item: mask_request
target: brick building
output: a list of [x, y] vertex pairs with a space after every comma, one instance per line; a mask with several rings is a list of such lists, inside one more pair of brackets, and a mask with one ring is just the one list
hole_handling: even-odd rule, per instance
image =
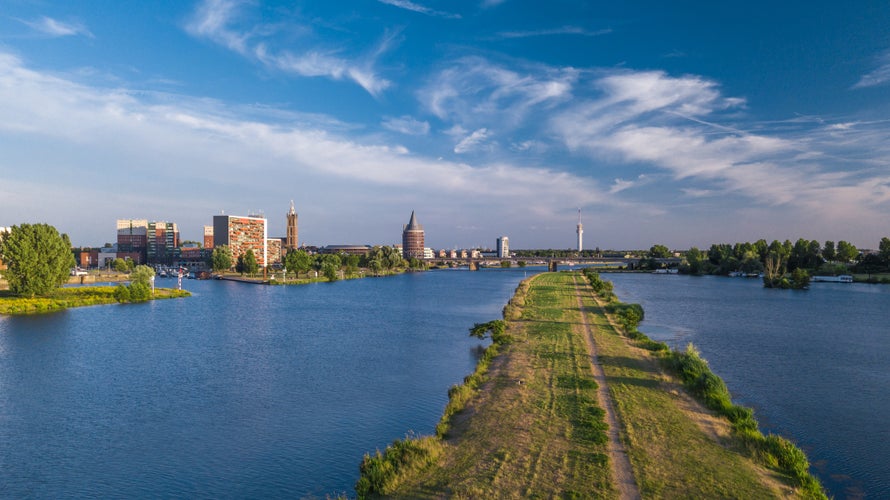
[[417, 259], [424, 259], [425, 255], [424, 248], [424, 231], [422, 226], [417, 221], [414, 211], [413, 210], [408, 225], [403, 226], [402, 249], [403, 257], [406, 259], [416, 258]]
[[119, 219], [117, 222], [117, 256], [124, 259], [128, 258], [137, 264], [142, 264], [146, 263], [146, 259], [148, 238], [148, 220], [144, 219]]
[[179, 245], [179, 231], [176, 223], [159, 221], [152, 221], [148, 223], [147, 232], [147, 262], [151, 264], [162, 264], [169, 265], [173, 263], [175, 250]]
[[267, 220], [261, 217], [249, 216], [240, 216], [218, 215], [213, 217], [213, 235], [215, 247], [226, 245], [231, 249], [233, 259], [237, 260], [239, 256], [244, 255], [248, 249], [252, 250], [260, 267], [266, 267], [268, 260], [268, 235]]
[[204, 230], [203, 247], [206, 249], [212, 249], [214, 246], [213, 230], [213, 226], [211, 225], [209, 226], [204, 226]]

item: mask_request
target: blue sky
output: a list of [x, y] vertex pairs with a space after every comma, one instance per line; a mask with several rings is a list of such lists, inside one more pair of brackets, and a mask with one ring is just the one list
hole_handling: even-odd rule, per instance
[[0, 12], [0, 226], [45, 221], [70, 234], [76, 245], [97, 245], [113, 240], [118, 217], [177, 221], [184, 239], [199, 239], [214, 215], [263, 211], [270, 221], [270, 235], [282, 236], [291, 199], [300, 215], [300, 242], [315, 244], [395, 244], [413, 209], [425, 228], [428, 247], [494, 246], [496, 237], [507, 234], [513, 248], [568, 248], [574, 246], [578, 207], [583, 211], [586, 248], [646, 248], [658, 242], [677, 249], [761, 238], [843, 240], [871, 249], [890, 231], [890, 5], [886, 2], [747, 2], [743, 4], [650, 2], [364, 0], [352, 2], [169, 1], [165, 2], [108, 1], [74, 2], [6, 0]]

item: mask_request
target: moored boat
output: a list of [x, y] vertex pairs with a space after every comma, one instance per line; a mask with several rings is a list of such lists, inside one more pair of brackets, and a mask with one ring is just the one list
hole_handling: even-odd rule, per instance
[[852, 275], [840, 275], [838, 276], [813, 276], [811, 281], [816, 282], [823, 282], [846, 283], [852, 283], [853, 279]]

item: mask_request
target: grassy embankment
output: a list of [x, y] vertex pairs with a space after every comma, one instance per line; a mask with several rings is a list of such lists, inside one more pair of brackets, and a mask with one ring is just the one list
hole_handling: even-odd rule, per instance
[[[76, 307], [117, 303], [114, 293], [115, 287], [95, 287], [89, 286], [76, 288], [60, 288], [45, 297], [25, 298], [12, 295], [9, 291], [0, 291], [0, 314], [14, 315], [44, 313]], [[188, 291], [182, 291], [173, 289], [157, 288], [152, 299], [162, 299], [184, 297], [191, 295]]]
[[[600, 281], [596, 273], [588, 273], [592, 286], [582, 299], [596, 327], [594, 336], [613, 400], [624, 426], [624, 438], [643, 497], [758, 498], [794, 496], [805, 498], [826, 498], [820, 484], [808, 471], [809, 465], [806, 456], [793, 444], [778, 436], [761, 434], [750, 409], [732, 404], [728, 390], [722, 380], [713, 373], [691, 345], [685, 352], [669, 352], [664, 344], [654, 342], [636, 330], [636, 323], [643, 318], [640, 306], [618, 303], [611, 291], [611, 284]], [[690, 400], [688, 393], [694, 394], [698, 401]]]
[[[460, 412], [446, 411], [447, 433], [436, 437], [405, 438], [375, 457], [365, 457], [363, 481], [385, 477], [393, 479], [378, 489], [358, 489], [361, 497], [381, 493], [394, 497], [428, 498], [525, 497], [617, 497], [607, 458], [602, 411], [597, 403], [572, 274], [562, 273], [541, 275], [522, 285], [505, 311], [513, 342], [503, 347], [504, 355], [491, 361], [491, 372]], [[684, 353], [667, 355], [662, 345], [651, 341], [631, 327], [623, 336], [606, 314], [607, 306], [617, 323], [633, 324], [623, 320], [639, 309], [597, 299], [589, 287], [582, 288], [585, 313], [595, 326], [594, 337], [613, 401], [622, 422], [622, 433], [643, 498], [677, 497], [718, 498], [824, 497], [817, 483], [799, 477], [801, 454], [789, 450], [787, 441], [772, 437], [754, 437], [747, 425], [748, 438], [740, 438], [728, 421], [692, 400], [675, 379], [663, 373], [661, 357], [682, 361]], [[758, 456], [774, 469], [755, 464], [751, 456]]]
[[[410, 470], [389, 487], [371, 491], [394, 497], [425, 498], [444, 496], [458, 498], [561, 497], [614, 497], [615, 490], [610, 477], [603, 412], [596, 402], [596, 385], [591, 372], [588, 352], [583, 337], [576, 332], [580, 319], [573, 292], [558, 283], [559, 275], [547, 274], [523, 283], [505, 310], [511, 342], [500, 346], [503, 355], [489, 361], [487, 355], [479, 366], [491, 364], [491, 373], [481, 376], [477, 373], [467, 378], [470, 388], [450, 390], [451, 401], [438, 428], [439, 436], [399, 441], [377, 457], [385, 458], [391, 455], [390, 468]], [[428, 450], [420, 459], [417, 453], [403, 453], [407, 445]]]

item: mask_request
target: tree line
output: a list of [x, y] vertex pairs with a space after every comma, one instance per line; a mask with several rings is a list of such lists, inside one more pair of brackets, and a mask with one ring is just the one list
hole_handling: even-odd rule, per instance
[[[691, 274], [712, 274], [725, 275], [736, 272], [747, 274], [763, 274], [765, 287], [800, 288], [807, 286], [811, 274], [839, 275], [852, 272], [872, 274], [890, 272], [890, 238], [884, 236], [879, 243], [879, 250], [875, 253], [864, 253], [845, 240], [820, 242], [816, 240], [799, 239], [793, 244], [789, 239], [782, 242], [775, 240], [768, 244], [764, 238], [753, 243], [714, 244], [706, 251], [693, 247], [683, 254], [683, 260], [679, 267], [680, 272]], [[650, 256], [662, 255], [666, 246], [656, 245], [650, 249]], [[647, 265], [657, 265], [654, 261]], [[646, 260], [640, 263], [646, 265]]]
[[[376, 276], [404, 269], [425, 269], [426, 265], [422, 260], [413, 258], [408, 260], [403, 258], [399, 249], [392, 246], [374, 246], [367, 255], [342, 254], [310, 254], [304, 250], [298, 249], [289, 251], [282, 262], [286, 275], [290, 274], [297, 278], [301, 275], [307, 275], [310, 271], [314, 271], [332, 281], [338, 280], [341, 272], [346, 276], [357, 275], [361, 269], [367, 269]], [[249, 249], [243, 254], [234, 259], [230, 247], [223, 245], [215, 247], [211, 255], [211, 268], [216, 272], [225, 272], [231, 270], [234, 265], [236, 272], [249, 275], [258, 273], [259, 267], [253, 251]]]
[[[865, 262], [882, 271], [890, 269], [890, 238], [885, 237], [880, 240], [878, 253], [864, 254], [851, 243], [841, 240], [836, 244], [832, 241], [826, 241], [822, 245], [816, 240], [799, 239], [793, 244], [789, 239], [782, 242], [775, 240], [768, 244], [764, 238], [753, 243], [714, 244], [706, 251], [693, 247], [684, 253], [684, 260], [680, 270], [693, 274], [727, 274], [734, 271], [749, 272], [763, 272], [770, 257], [781, 259], [789, 272], [800, 269], [833, 273], [846, 272], [861, 267]], [[652, 250], [663, 246], [655, 245]]]

